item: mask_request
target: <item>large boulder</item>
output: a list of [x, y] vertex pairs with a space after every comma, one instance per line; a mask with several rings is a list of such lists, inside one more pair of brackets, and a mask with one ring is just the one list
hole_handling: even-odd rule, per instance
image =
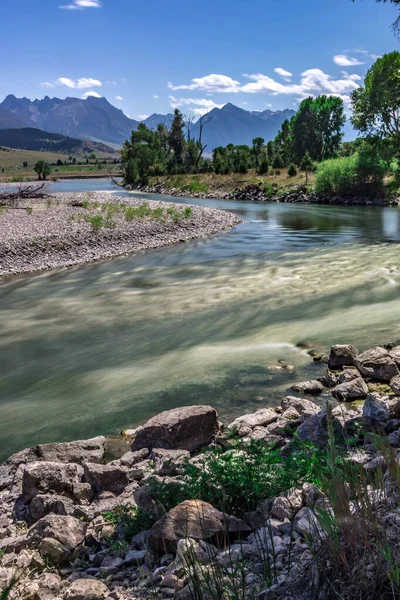
[[376, 395], [372, 394], [368, 394], [363, 407], [363, 417], [372, 420], [372, 421], [385, 422], [390, 418], [390, 412], [387, 404]]
[[332, 391], [332, 395], [338, 400], [344, 402], [350, 402], [356, 400], [365, 399], [368, 393], [368, 388], [365, 382], [362, 377], [357, 377], [357, 378], [341, 383], [335, 387]]
[[48, 514], [52, 514], [65, 515], [72, 514], [74, 507], [73, 502], [67, 497], [59, 496], [51, 494], [37, 494], [32, 500], [28, 508], [28, 521], [33, 523], [37, 521]]
[[284, 411], [293, 408], [301, 415], [308, 416], [318, 413], [322, 409], [317, 404], [307, 399], [299, 398], [292, 396], [287, 396], [281, 400], [281, 406]]
[[153, 449], [150, 457], [154, 464], [155, 471], [161, 476], [175, 475], [184, 467], [186, 459], [190, 458], [190, 453], [186, 450], [175, 450], [157, 449]]
[[84, 465], [84, 476], [85, 482], [89, 483], [96, 494], [99, 494], [104, 491], [108, 491], [119, 496], [129, 484], [128, 468], [109, 464], [107, 465], [102, 465], [94, 463], [89, 463]]
[[62, 545], [70, 550], [75, 548], [82, 543], [85, 537], [87, 527], [85, 523], [71, 516], [53, 515], [47, 515], [41, 519], [28, 530], [27, 537], [29, 546], [37, 546], [45, 538], [49, 538], [57, 540]]
[[[296, 437], [305, 442], [311, 442], [318, 446], [322, 446], [325, 445], [328, 439], [328, 424], [326, 411], [321, 411], [318, 413], [311, 416], [303, 423], [299, 427], [296, 432]], [[334, 425], [337, 432], [341, 432], [341, 424], [334, 418]]]
[[330, 369], [335, 370], [340, 369], [346, 366], [353, 366], [355, 357], [359, 354], [357, 348], [349, 344], [344, 345], [336, 345], [332, 346], [329, 357], [328, 361], [328, 365]]
[[189, 406], [170, 410], [162, 413], [152, 418], [136, 430], [134, 440], [132, 444], [132, 451], [138, 450], [144, 448], [184, 449], [192, 452], [200, 447], [208, 444], [218, 430], [218, 415], [215, 409], [210, 406], [198, 405], [200, 406]]
[[151, 550], [159, 555], [176, 552], [178, 540], [189, 537], [198, 540], [210, 540], [218, 546], [224, 545], [231, 534], [237, 537], [247, 534], [251, 531], [250, 527], [242, 520], [219, 511], [209, 504], [199, 500], [188, 500], [180, 504], [171, 510], [153, 526], [150, 532], [148, 543]]
[[76, 579], [63, 595], [63, 600], [104, 600], [110, 593], [106, 585], [100, 581], [93, 579]]
[[37, 494], [50, 492], [72, 494], [74, 484], [78, 483], [82, 480], [83, 474], [83, 469], [80, 465], [74, 464], [66, 464], [58, 462], [33, 462], [27, 464], [23, 473], [22, 490], [24, 501], [27, 505]]
[[273, 408], [264, 408], [253, 413], [242, 416], [238, 418], [229, 425], [228, 429], [236, 432], [240, 435], [247, 435], [256, 427], [265, 427], [278, 420], [279, 415]]
[[298, 393], [312, 395], [318, 395], [322, 393], [324, 389], [323, 385], [320, 381], [316, 380], [312, 380], [294, 384], [291, 388], [292, 390]]
[[355, 365], [362, 375], [380, 381], [388, 382], [395, 376], [399, 375], [399, 371], [395, 362], [387, 350], [381, 347], [376, 347], [365, 352], [357, 356], [355, 360]]

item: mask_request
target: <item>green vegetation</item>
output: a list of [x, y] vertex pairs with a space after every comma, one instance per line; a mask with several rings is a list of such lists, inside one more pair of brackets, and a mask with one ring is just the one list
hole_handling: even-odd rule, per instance
[[278, 450], [273, 450], [260, 443], [253, 442], [249, 445], [237, 441], [236, 448], [224, 452], [220, 450], [213, 450], [206, 455], [203, 466], [199, 467], [187, 464], [185, 474], [185, 483], [181, 486], [169, 486], [154, 479], [149, 481], [151, 493], [167, 510], [187, 499], [200, 499], [223, 511], [240, 516], [245, 512], [253, 510], [265, 499], [276, 496], [305, 481], [321, 485], [323, 475], [326, 474], [326, 452], [312, 446], [300, 445], [287, 458], [283, 458]]
[[51, 172], [50, 166], [44, 160], [40, 160], [35, 164], [34, 169], [38, 176], [38, 180], [42, 180], [44, 181], [47, 179]]
[[153, 525], [154, 521], [148, 514], [136, 507], [121, 506], [114, 510], [103, 514], [105, 521], [115, 526], [118, 533], [124, 540], [128, 540], [139, 533], [148, 529]]

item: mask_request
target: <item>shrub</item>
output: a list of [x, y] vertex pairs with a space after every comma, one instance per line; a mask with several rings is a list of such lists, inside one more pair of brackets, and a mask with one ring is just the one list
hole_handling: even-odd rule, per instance
[[318, 166], [316, 176], [315, 188], [318, 193], [337, 194], [345, 196], [350, 195], [381, 196], [383, 192], [383, 179], [385, 171], [384, 163], [381, 160], [372, 150], [365, 148], [350, 156], [342, 158], [332, 159], [325, 161]]
[[258, 174], [263, 175], [268, 174], [269, 166], [268, 154], [265, 151], [262, 156], [258, 170]]
[[104, 513], [104, 519], [109, 523], [115, 526], [118, 534], [122, 536], [126, 540], [131, 538], [139, 533], [148, 529], [154, 524], [154, 520], [146, 513], [136, 507], [120, 506], [114, 510]]
[[183, 213], [184, 218], [188, 218], [192, 217], [192, 212], [193, 214], [192, 208], [188, 206], [184, 208]]
[[276, 154], [273, 160], [273, 165], [272, 165], [274, 169], [280, 169], [284, 167], [282, 158], [280, 154]]
[[289, 177], [293, 177], [297, 175], [297, 171], [296, 167], [293, 163], [289, 166], [288, 173]]
[[104, 220], [102, 216], [100, 215], [92, 215], [87, 218], [87, 219], [91, 225], [93, 231], [98, 231], [102, 228], [104, 224]]

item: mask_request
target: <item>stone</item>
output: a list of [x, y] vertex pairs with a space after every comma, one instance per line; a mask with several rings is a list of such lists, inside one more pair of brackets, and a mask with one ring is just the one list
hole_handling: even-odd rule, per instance
[[130, 550], [125, 556], [124, 560], [124, 564], [127, 565], [131, 565], [136, 566], [144, 564], [145, 561], [148, 555], [148, 551], [146, 550]]
[[400, 375], [396, 375], [398, 376], [393, 377], [390, 382], [390, 386], [392, 390], [396, 396], [400, 396]]
[[325, 445], [328, 438], [327, 425], [327, 420], [326, 411], [320, 411], [320, 412], [309, 417], [305, 422], [301, 424], [297, 430], [296, 435], [301, 441], [310, 441], [319, 446]]
[[388, 407], [384, 401], [379, 398], [379, 396], [372, 394], [368, 394], [363, 407], [363, 417], [376, 421], [380, 422], [387, 421], [390, 417], [390, 412]]
[[94, 463], [88, 463], [84, 465], [84, 478], [85, 482], [90, 484], [93, 490], [96, 494], [100, 494], [101, 492], [108, 491], [116, 495], [120, 495], [129, 484], [128, 468], [124, 467], [120, 467], [108, 464], [109, 465], [102, 465]]
[[301, 415], [311, 415], [320, 412], [321, 407], [311, 401], [307, 399], [298, 398], [293, 396], [287, 396], [281, 400], [281, 406], [284, 411], [288, 410], [289, 408], [293, 408]]
[[150, 456], [151, 460], [153, 460], [155, 466], [155, 470], [160, 476], [172, 475], [176, 475], [179, 468], [184, 466], [185, 462], [190, 456], [190, 452], [186, 450], [181, 450], [153, 449]]
[[291, 386], [291, 389], [296, 392], [303, 394], [318, 395], [322, 393], [324, 388], [323, 384], [317, 380], [311, 380], [309, 381], [301, 382]]
[[400, 430], [396, 430], [388, 435], [388, 440], [391, 446], [394, 447], [399, 448], [400, 446]]
[[109, 593], [109, 590], [105, 584], [100, 581], [93, 579], [78, 579], [70, 586], [64, 594], [63, 600], [105, 600]]
[[36, 461], [71, 463], [76, 463], [82, 465], [86, 462], [92, 462], [99, 463], [104, 460], [106, 445], [106, 441], [104, 436], [99, 436], [91, 439], [60, 443], [53, 443], [37, 445], [29, 450], [35, 457]]
[[355, 357], [359, 354], [358, 350], [352, 345], [348, 344], [342, 345], [339, 344], [332, 346], [329, 356], [328, 363], [329, 369], [336, 370], [341, 369], [346, 366], [353, 366]]
[[58, 462], [51, 462], [43, 461], [41, 462], [33, 462], [26, 464], [23, 474], [22, 487], [22, 492], [24, 501], [27, 505], [37, 494], [51, 492], [72, 494], [74, 485], [82, 480], [83, 472], [83, 468], [77, 464], [66, 464]]
[[150, 451], [146, 448], [142, 449], [134, 452], [130, 451], [124, 454], [120, 459], [120, 463], [122, 466], [131, 467], [136, 464], [148, 458], [150, 453]]
[[376, 347], [365, 352], [357, 356], [355, 360], [355, 365], [359, 371], [364, 376], [381, 381], [388, 382], [396, 376], [399, 375], [399, 370], [395, 362], [386, 349], [380, 347]]
[[338, 384], [340, 384], [351, 381], [358, 378], [359, 377], [359, 373], [357, 369], [355, 368], [344, 368], [344, 370], [339, 374], [338, 379]]
[[197, 540], [189, 538], [178, 540], [177, 547], [177, 555], [183, 564], [192, 565], [196, 562], [197, 563], [206, 565], [212, 562], [218, 553], [218, 549], [214, 545], [202, 540]]
[[67, 562], [71, 555], [71, 551], [57, 540], [53, 538], [44, 538], [39, 545], [39, 549], [40, 555], [48, 560], [55, 565], [61, 564]]
[[183, 538], [189, 537], [198, 540], [209, 540], [219, 546], [225, 543], [230, 534], [237, 536], [251, 532], [250, 527], [242, 520], [219, 511], [207, 503], [199, 500], [189, 500], [183, 502], [169, 511], [166, 515], [155, 524], [150, 531], [148, 543], [151, 550], [158, 555], [176, 552], [178, 541]]
[[38, 545], [42, 539], [47, 538], [55, 539], [69, 549], [74, 549], [83, 542], [86, 534], [87, 524], [71, 516], [53, 515], [47, 515], [41, 519], [29, 529], [27, 534], [28, 544], [31, 546]]
[[400, 369], [400, 346], [397, 346], [390, 350], [389, 353], [391, 357], [395, 362]]
[[332, 391], [332, 395], [338, 400], [342, 402], [350, 402], [356, 400], [365, 399], [368, 393], [368, 388], [363, 378], [358, 376], [357, 378], [346, 381], [336, 386]]
[[65, 515], [72, 514], [73, 510], [73, 503], [69, 498], [65, 497], [48, 494], [37, 494], [32, 500], [28, 508], [27, 517], [28, 521], [33, 523], [50, 513], [61, 515]]
[[264, 427], [276, 421], [277, 421], [279, 415], [276, 411], [270, 408], [264, 408], [253, 413], [242, 416], [238, 418], [229, 425], [228, 430], [235, 431], [240, 435], [247, 435], [250, 431], [256, 427]]
[[19, 553], [28, 546], [28, 539], [26, 533], [21, 535], [4, 538], [0, 540], [0, 553], [5, 552], [10, 552]]
[[218, 430], [218, 415], [215, 409], [210, 406], [200, 406], [190, 406], [179, 408], [164, 412], [152, 418], [135, 431], [135, 436], [132, 446], [132, 452], [144, 448], [184, 449], [192, 452], [203, 446], [208, 445]]
[[73, 495], [75, 499], [81, 502], [91, 502], [94, 496], [91, 485], [88, 483], [81, 482], [83, 483], [77, 483], [73, 485]]
[[327, 537], [326, 532], [322, 528], [317, 518], [312, 510], [308, 507], [304, 507], [298, 512], [295, 522], [295, 528], [297, 532], [301, 535], [306, 538], [310, 536], [319, 539], [323, 539]]
[[295, 489], [288, 492], [288, 493], [279, 497], [274, 498], [271, 509], [271, 515], [279, 519], [284, 520], [285, 518], [289, 519], [293, 518], [302, 507], [303, 505], [303, 495], [301, 489]]

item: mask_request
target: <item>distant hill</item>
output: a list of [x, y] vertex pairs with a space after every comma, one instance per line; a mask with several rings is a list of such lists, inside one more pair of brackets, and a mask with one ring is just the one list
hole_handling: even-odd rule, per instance
[[[78, 98], [69, 98], [63, 99], [46, 97], [41, 100], [32, 101], [27, 98], [17, 98], [13, 95], [8, 95], [0, 105], [0, 129], [23, 128], [33, 128], [84, 140], [109, 144], [119, 148], [130, 136], [132, 131], [137, 129], [138, 121], [129, 118], [122, 111], [111, 104], [104, 98], [89, 97], [85, 100]], [[263, 137], [266, 142], [274, 138], [284, 120], [295, 114], [293, 110], [273, 111], [269, 110], [249, 112], [228, 102], [222, 109], [215, 108], [208, 113], [212, 118], [203, 130], [203, 140], [207, 145], [206, 152], [210, 153], [216, 146], [224, 146], [230, 143], [250, 145], [254, 137]], [[155, 113], [142, 121], [150, 128], [155, 129], [159, 123], [170, 125], [173, 115], [169, 114], [164, 115]], [[199, 136], [199, 122], [192, 129], [192, 136]]]
[[51, 133], [34, 128], [12, 128], [10, 129], [0, 129], [0, 146], [33, 151], [43, 151], [63, 154], [80, 155], [85, 153], [98, 152], [111, 155], [117, 155], [116, 151], [104, 144], [69, 137], [59, 134]]

